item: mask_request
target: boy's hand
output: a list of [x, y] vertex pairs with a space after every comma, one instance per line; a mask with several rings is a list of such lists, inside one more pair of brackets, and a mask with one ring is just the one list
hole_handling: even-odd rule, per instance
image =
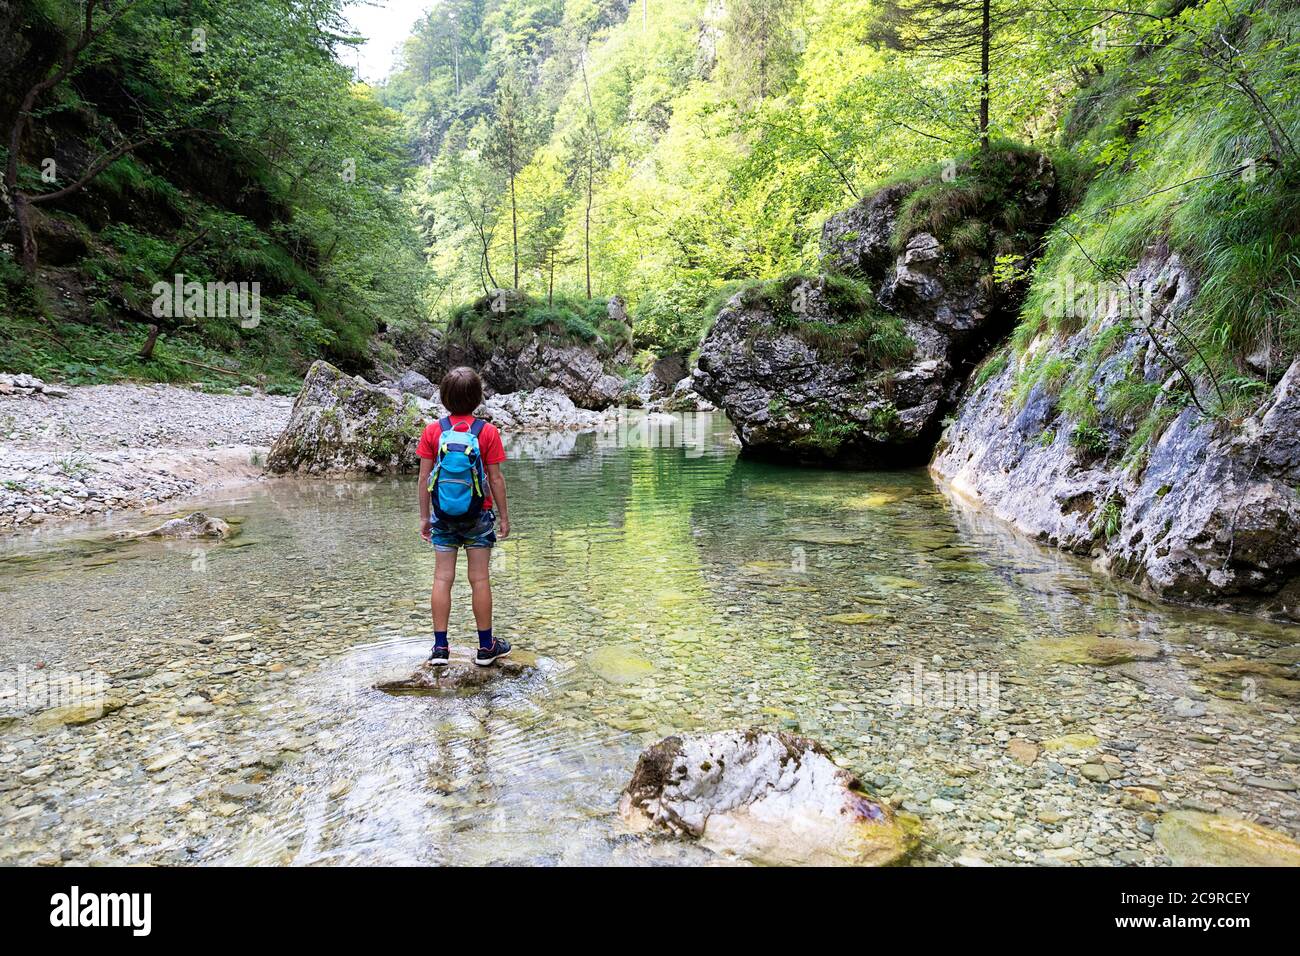
[[421, 524], [420, 536], [427, 542], [431, 542], [431, 527], [432, 523], [431, 519], [424, 519]]
[[510, 531], [510, 524], [508, 518], [502, 518], [499, 522], [499, 528], [497, 536], [498, 540], [503, 540], [509, 537]]

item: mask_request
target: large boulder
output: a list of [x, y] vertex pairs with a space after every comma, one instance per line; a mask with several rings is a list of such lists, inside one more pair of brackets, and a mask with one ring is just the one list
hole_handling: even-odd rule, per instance
[[[1044, 331], [1019, 353], [1009, 345], [981, 372], [937, 450], [931, 469], [947, 488], [1044, 542], [1097, 560], [1098, 566], [1164, 600], [1226, 607], [1300, 620], [1300, 359], [1295, 359], [1256, 411], [1236, 423], [1211, 414], [1213, 384], [1197, 382], [1204, 411], [1190, 400], [1185, 378], [1171, 359], [1191, 364], [1175, 327], [1194, 299], [1194, 279], [1178, 255], [1161, 245], [1152, 247], [1125, 277], [1127, 287], [1144, 292], [1151, 314], [1135, 322], [1122, 302], [1107, 300], [1072, 331]], [[1066, 388], [1088, 398], [1088, 417], [1060, 398]]]
[[323, 360], [311, 366], [291, 412], [290, 421], [270, 450], [266, 467], [273, 473], [335, 474], [360, 472], [385, 473], [418, 469], [418, 460], [415, 451], [421, 432], [431, 417], [428, 406], [413, 396], [401, 395], [372, 385], [359, 376], [349, 376]]
[[822, 237], [823, 261], [833, 272], [820, 276], [796, 276], [743, 289], [727, 303], [703, 342], [692, 388], [727, 412], [745, 449], [752, 453], [808, 463], [861, 467], [886, 467], [924, 462], [937, 440], [946, 414], [953, 408], [966, 374], [1012, 325], [1020, 289], [993, 281], [996, 258], [1011, 254], [1029, 260], [1038, 238], [1058, 214], [1055, 169], [1041, 153], [1001, 149], [957, 170], [954, 177], [939, 176], [886, 187], [826, 223]]
[[653, 745], [642, 754], [620, 802], [620, 814], [637, 830], [655, 830], [695, 840], [716, 851], [767, 864], [858, 865], [890, 865], [903, 862], [918, 845], [917, 825], [896, 817], [888, 806], [872, 799], [851, 774], [835, 765], [828, 752], [815, 741], [791, 734], [757, 730], [725, 731], [699, 736], [672, 736]]

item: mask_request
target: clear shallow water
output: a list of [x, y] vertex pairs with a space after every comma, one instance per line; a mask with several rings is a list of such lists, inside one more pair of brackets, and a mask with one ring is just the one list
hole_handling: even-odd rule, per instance
[[[1152, 810], [1125, 799], [1124, 785], [1156, 791], [1162, 808], [1181, 803], [1243, 814], [1297, 835], [1296, 773], [1295, 668], [1300, 629], [1245, 618], [1154, 607], [951, 501], [921, 472], [870, 474], [794, 470], [740, 460], [724, 419], [703, 416], [670, 428], [508, 442], [513, 535], [493, 556], [498, 633], [543, 658], [537, 675], [472, 696], [390, 698], [371, 686], [406, 674], [427, 655], [430, 553], [417, 537], [413, 482], [272, 482], [203, 505], [238, 524], [241, 534], [226, 544], [102, 543], [103, 529], [56, 532], [0, 550], [0, 669], [11, 675], [101, 673], [124, 709], [83, 726], [45, 727], [31, 714], [0, 726], [0, 861], [268, 863], [643, 863], [728, 862], [696, 848], [625, 833], [614, 807], [643, 745], [673, 732], [756, 725], [796, 729], [822, 740], [873, 788], [926, 818], [925, 863], [975, 855], [997, 862], [1167, 863], [1150, 834]], [[1099, 637], [1142, 641], [1163, 656], [1105, 668], [1067, 658]], [[1028, 767], [1007, 758], [1009, 737], [1043, 744], [1073, 733], [1096, 743], [1044, 752]], [[452, 642], [474, 641], [463, 563], [452, 620]]]

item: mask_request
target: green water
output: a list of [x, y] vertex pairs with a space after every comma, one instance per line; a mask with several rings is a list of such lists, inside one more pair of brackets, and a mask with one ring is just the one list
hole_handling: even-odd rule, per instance
[[[52, 532], [0, 550], [0, 671], [101, 674], [124, 709], [80, 727], [45, 727], [11, 694], [0, 722], [0, 862], [543, 863], [727, 862], [696, 848], [624, 831], [616, 802], [643, 745], [669, 733], [755, 725], [795, 729], [820, 739], [876, 791], [924, 817], [928, 836], [919, 863], [942, 863], [971, 852], [997, 862], [1165, 862], [1142, 808], [1124, 807], [1122, 785], [1156, 787], [1163, 807], [1186, 801], [1252, 817], [1294, 835], [1300, 828], [1295, 791], [1246, 783], [1257, 777], [1284, 784], [1296, 776], [1295, 627], [1153, 606], [949, 500], [922, 472], [868, 474], [786, 469], [740, 459], [724, 419], [704, 417], [665, 429], [511, 442], [507, 469], [514, 534], [493, 555], [498, 633], [542, 658], [534, 676], [465, 697], [387, 697], [371, 685], [406, 674], [427, 655], [431, 553], [418, 537], [412, 482], [266, 482], [202, 505], [238, 523], [240, 535], [225, 544], [102, 543], [103, 529]], [[1161, 659], [1107, 667], [1059, 661], [1060, 638], [1143, 640]], [[1042, 742], [1068, 733], [1096, 736], [1096, 748], [1046, 752], [1029, 768], [1006, 759], [1009, 736]], [[900, 692], [932, 674], [983, 688], [980, 700], [900, 700]], [[462, 564], [451, 623], [453, 644], [475, 639]], [[1089, 761], [1118, 771], [1107, 783], [1080, 776]], [[1206, 666], [1245, 660], [1264, 668], [1250, 675]], [[1179, 698], [1203, 713], [1176, 713]]]

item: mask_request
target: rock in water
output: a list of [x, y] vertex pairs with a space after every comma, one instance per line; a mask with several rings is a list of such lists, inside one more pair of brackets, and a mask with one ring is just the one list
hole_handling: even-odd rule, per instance
[[186, 539], [211, 538], [224, 539], [230, 537], [231, 531], [229, 524], [222, 519], [210, 516], [202, 512], [196, 512], [182, 518], [172, 519], [152, 529], [140, 532], [126, 531], [118, 533], [115, 537], [126, 539], [148, 538], [152, 537]]
[[473, 662], [474, 652], [458, 648], [452, 650], [449, 664], [435, 667], [426, 662], [407, 678], [375, 684], [376, 689], [395, 696], [436, 694], [441, 691], [455, 691], [478, 688], [498, 681], [526, 677], [537, 669], [537, 657], [529, 652], [512, 649], [510, 656], [499, 659], [489, 666], [479, 666]]
[[420, 434], [428, 421], [424, 408], [414, 396], [401, 395], [376, 387], [359, 377], [348, 376], [327, 362], [317, 361], [310, 367], [286, 428], [273, 445], [267, 460], [267, 469], [275, 473], [296, 472], [314, 474], [359, 472], [384, 473], [419, 469], [416, 448]]
[[896, 817], [887, 806], [873, 800], [850, 773], [835, 766], [826, 750], [815, 741], [791, 734], [756, 729], [666, 738], [643, 752], [619, 805], [622, 817], [639, 830], [656, 829], [695, 839], [712, 849], [764, 864], [889, 865], [903, 862], [919, 844], [918, 825]]
[[1157, 839], [1176, 866], [1242, 866], [1259, 867], [1300, 866], [1300, 844], [1283, 834], [1253, 822], [1193, 810], [1179, 810], [1164, 814], [1155, 828]]
[[742, 290], [727, 303], [704, 340], [693, 379], [694, 390], [726, 411], [747, 451], [756, 455], [856, 467], [885, 467], [926, 461], [968, 371], [1014, 323], [1018, 291], [992, 281], [996, 256], [1014, 252], [1029, 258], [1037, 238], [1055, 217], [1058, 203], [1055, 172], [1048, 158], [1035, 152], [998, 150], [975, 166], [961, 168], [955, 181], [922, 180], [886, 187], [825, 224], [822, 240], [823, 260], [842, 276], [795, 277]]

